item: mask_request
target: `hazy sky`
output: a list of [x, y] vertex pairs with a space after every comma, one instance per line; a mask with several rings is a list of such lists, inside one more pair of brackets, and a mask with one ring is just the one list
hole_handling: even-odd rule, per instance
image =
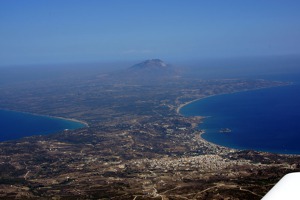
[[41, 0], [0, 0], [0, 65], [52, 63], [77, 62], [115, 61], [126, 60], [138, 60], [152, 58], [158, 58], [170, 60], [183, 60], [219, 57], [300, 54], [300, 0], [160, 0]]

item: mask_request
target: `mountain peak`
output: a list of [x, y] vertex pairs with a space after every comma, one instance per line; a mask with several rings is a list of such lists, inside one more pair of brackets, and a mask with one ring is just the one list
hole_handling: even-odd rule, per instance
[[152, 65], [158, 66], [165, 67], [168, 65], [161, 60], [159, 59], [150, 59], [152, 60], [147, 60], [143, 62], [147, 65], [149, 65], [154, 66]]
[[173, 79], [179, 77], [178, 75], [178, 71], [171, 65], [166, 63], [160, 59], [149, 59], [134, 65], [119, 73], [115, 73], [114, 76], [119, 78], [118, 79], [118, 80], [122, 80], [123, 82], [127, 81], [132, 83], [147, 84], [157, 84], [162, 82], [160, 81], [163, 81]]
[[159, 59], [149, 59], [151, 60], [147, 60], [137, 64], [131, 67], [131, 69], [152, 69], [165, 68], [169, 66], [166, 63]]

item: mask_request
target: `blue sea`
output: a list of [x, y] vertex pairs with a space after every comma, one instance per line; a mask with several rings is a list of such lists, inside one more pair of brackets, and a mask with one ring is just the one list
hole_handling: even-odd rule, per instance
[[17, 112], [4, 110], [0, 110], [0, 142], [3, 141], [13, 140], [21, 138], [28, 136], [37, 135], [41, 135], [53, 133], [65, 130], [66, 129], [74, 129], [81, 128], [85, 126], [85, 124], [73, 121], [58, 118], [36, 115], [25, 113]]
[[[185, 106], [179, 112], [186, 116], [207, 116], [198, 127], [206, 132], [201, 136], [208, 141], [223, 146], [239, 149], [248, 149], [268, 152], [290, 154], [300, 154], [300, 85], [299, 82], [293, 85], [269, 88], [223, 95], [214, 96], [199, 100]], [[220, 132], [220, 130], [227, 128], [232, 131], [228, 133]]]

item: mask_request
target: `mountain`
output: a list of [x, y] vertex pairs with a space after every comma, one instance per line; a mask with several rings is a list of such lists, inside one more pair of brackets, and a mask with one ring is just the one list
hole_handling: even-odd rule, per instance
[[150, 59], [152, 60], [147, 60], [145, 61], [132, 66], [132, 67], [129, 68], [132, 70], [145, 70], [149, 71], [154, 70], [165, 70], [171, 67], [172, 66], [168, 65], [161, 60], [159, 59]]
[[152, 60], [147, 60], [140, 63], [134, 65], [127, 69], [127, 75], [131, 77], [135, 75], [135, 78], [151, 79], [160, 79], [173, 78], [178, 75], [176, 69], [172, 66], [159, 59], [150, 59]]
[[120, 71], [116, 71], [115, 73], [111, 74], [110, 78], [113, 80], [119, 80], [117, 81], [121, 83], [142, 84], [159, 84], [163, 81], [172, 80], [170, 79], [179, 78], [178, 74], [179, 74], [176, 68], [169, 64], [167, 64], [163, 61], [159, 59], [149, 59], [151, 60], [146, 60], [140, 63], [138, 63], [124, 70]]

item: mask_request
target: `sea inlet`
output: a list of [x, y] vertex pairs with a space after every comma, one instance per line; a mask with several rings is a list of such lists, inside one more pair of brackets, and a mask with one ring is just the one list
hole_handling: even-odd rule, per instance
[[86, 126], [86, 124], [77, 121], [59, 118], [38, 115], [20, 112], [11, 111], [5, 110], [0, 110], [0, 142], [5, 141], [18, 139], [29, 136], [36, 135], [43, 135], [47, 134], [54, 133], [68, 129], [74, 129], [81, 128]]
[[[186, 116], [205, 116], [204, 122], [199, 125], [199, 129], [206, 131], [201, 136], [208, 141], [220, 145], [237, 149], [248, 149], [268, 152], [290, 154], [300, 154], [300, 147], [299, 143], [300, 139], [300, 84], [248, 91], [230, 94], [219, 95], [206, 98], [188, 104], [180, 109], [180, 113]], [[225, 132], [219, 130], [231, 130]]]

